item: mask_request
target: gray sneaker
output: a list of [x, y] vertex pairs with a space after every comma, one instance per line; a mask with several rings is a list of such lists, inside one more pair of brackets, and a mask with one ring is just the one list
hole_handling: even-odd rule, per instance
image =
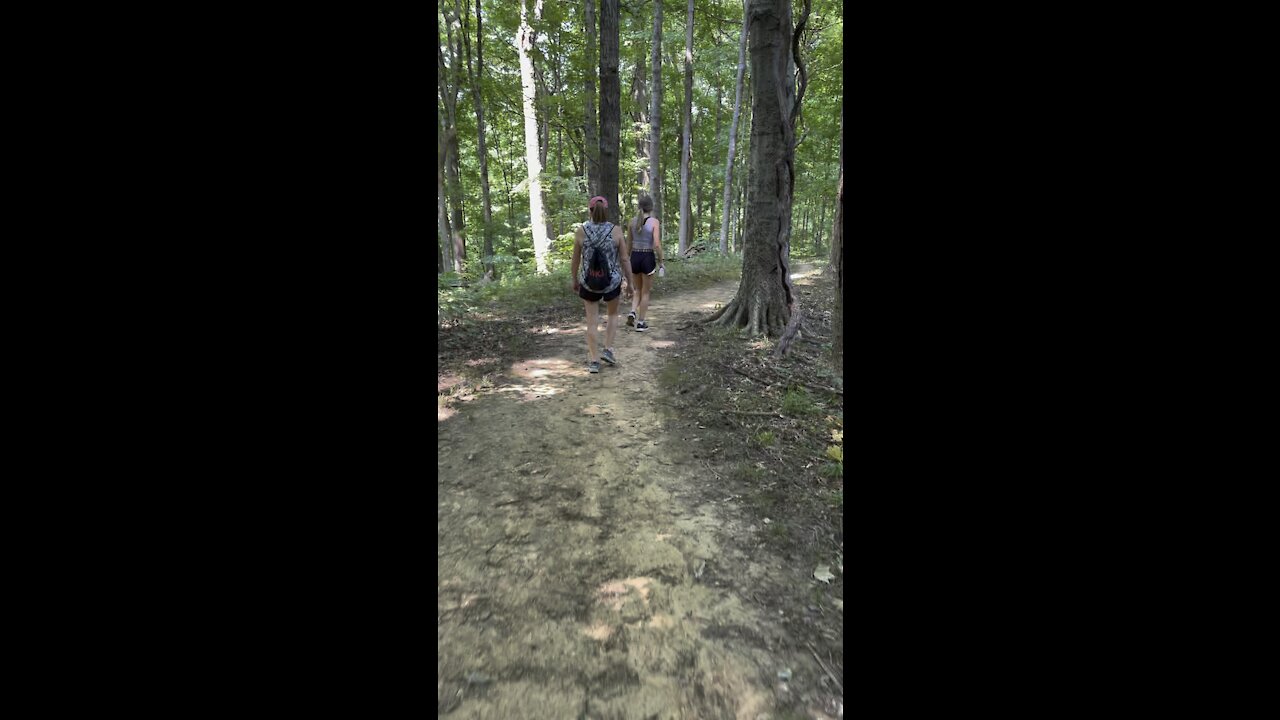
[[589, 373], [599, 373], [600, 369], [600, 365], [599, 362], [588, 362], [587, 368]]
[[616, 365], [616, 360], [614, 356], [611, 348], [602, 351], [601, 356], [601, 360], [605, 361], [611, 365]]
[[636, 319], [636, 311], [632, 311], [627, 315], [626, 322], [626, 326], [630, 327], [635, 325]]

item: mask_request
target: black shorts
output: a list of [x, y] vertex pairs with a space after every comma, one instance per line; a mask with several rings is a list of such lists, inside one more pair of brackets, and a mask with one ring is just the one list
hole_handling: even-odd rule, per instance
[[656, 254], [651, 251], [633, 251], [630, 257], [631, 269], [634, 274], [642, 274], [646, 275], [653, 272], [656, 268]]
[[619, 286], [608, 292], [602, 294], [590, 292], [585, 286], [580, 286], [579, 295], [582, 299], [590, 302], [603, 300], [607, 302], [615, 299], [621, 294], [621, 283]]

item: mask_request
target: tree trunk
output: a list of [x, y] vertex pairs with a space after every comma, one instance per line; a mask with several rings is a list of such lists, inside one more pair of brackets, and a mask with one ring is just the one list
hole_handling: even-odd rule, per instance
[[680, 208], [678, 252], [682, 254], [687, 250], [691, 242], [692, 222], [690, 207], [690, 193], [689, 180], [691, 159], [693, 60], [692, 55], [694, 8], [694, 0], [689, 0], [686, 27], [686, 45], [684, 59], [685, 76], [684, 81], [685, 94], [683, 136], [681, 148], [681, 172]]
[[642, 129], [648, 124], [648, 94], [646, 90], [646, 76], [645, 53], [641, 52], [635, 63], [631, 98], [634, 111], [631, 116], [635, 135], [637, 157], [644, 161], [639, 167], [637, 175], [638, 188], [637, 193], [646, 191], [650, 184], [649, 177], [648, 139]]
[[[530, 203], [530, 221], [533, 237], [533, 245], [537, 273], [544, 274], [548, 272], [547, 258], [551, 246], [547, 235], [540, 177], [542, 169], [539, 159], [538, 130], [535, 106], [536, 94], [533, 66], [530, 55], [533, 45], [533, 32], [528, 21], [527, 0], [521, 0], [521, 18], [518, 32], [517, 45], [521, 74], [526, 154]], [[542, 0], [537, 0], [535, 19], [540, 19]]]
[[[557, 209], [554, 221], [555, 232], [553, 237], [558, 237], [563, 233], [562, 226], [564, 194], [560, 190], [563, 179], [563, 142], [562, 131], [564, 123], [563, 116], [563, 102], [556, 101], [556, 111], [558, 123], [556, 132], [557, 146], [557, 165], [555, 183]], [[554, 76], [555, 92], [559, 93], [561, 89], [561, 54], [558, 47], [555, 56]]]
[[822, 245], [823, 237], [822, 233], [825, 231], [827, 218], [826, 216], [828, 204], [825, 202], [820, 205], [820, 209], [817, 226], [815, 228], [814, 238], [815, 254], [822, 255]]
[[651, 120], [650, 139], [650, 173], [651, 185], [650, 194], [654, 202], [654, 216], [662, 218], [662, 176], [660, 171], [659, 162], [662, 89], [662, 79], [661, 75], [662, 65], [662, 0], [654, 0], [654, 24], [652, 54], [652, 67], [653, 77], [651, 102], [649, 115]]
[[587, 167], [588, 193], [590, 198], [600, 193], [600, 165], [596, 97], [596, 29], [595, 8], [596, 0], [585, 0], [586, 49], [588, 66], [584, 87], [585, 103], [585, 163]]
[[842, 235], [843, 215], [843, 170], [841, 167], [832, 233], [832, 247], [833, 267], [835, 267], [835, 307], [832, 320], [833, 324], [833, 363], [837, 374], [843, 377], [843, 249]]
[[[492, 235], [492, 220], [485, 123], [480, 88], [484, 71], [482, 22], [480, 8], [480, 0], [476, 0], [477, 38], [477, 65], [473, 74], [468, 35], [470, 31], [465, 19], [467, 15], [460, 7], [458, 12], [464, 19], [462, 39], [466, 54], [468, 80], [472, 90], [473, 102], [477, 119], [478, 137], [478, 146], [481, 180], [483, 215], [483, 248], [484, 258], [492, 258], [494, 251]], [[492, 261], [487, 259], [484, 263], [485, 271], [492, 274], [494, 269]]]
[[518, 256], [517, 238], [513, 228], [515, 223], [514, 204], [512, 196], [513, 186], [509, 174], [506, 160], [502, 157], [501, 144], [502, 132], [497, 132], [494, 136], [495, 151], [498, 155], [499, 165], [502, 172], [506, 195], [506, 205], [508, 217], [507, 223], [510, 254], [514, 257]]
[[[833, 273], [838, 272], [837, 265], [839, 261], [837, 244], [833, 235], [833, 239], [830, 257], [830, 263], [828, 267], [828, 272]], [[839, 155], [840, 186], [842, 189], [843, 169], [843, 107], [841, 113], [841, 135]], [[842, 222], [842, 210], [838, 203], [836, 211], [836, 219], [837, 223]]]
[[[744, 240], [743, 275], [736, 296], [727, 306], [708, 318], [721, 324], [744, 329], [746, 335], [780, 334], [794, 313], [799, 311], [789, 277], [789, 258], [794, 180], [795, 125], [807, 81], [804, 63], [793, 54], [792, 0], [752, 0], [749, 10], [749, 45], [753, 83], [751, 148], [749, 153], [752, 178], [748, 201], [750, 219]], [[799, 27], [801, 31], [808, 17], [808, 0]], [[792, 63], [799, 71], [799, 91], [796, 86]]]
[[450, 231], [451, 230], [455, 270], [459, 272], [463, 270], [466, 257], [462, 203], [462, 189], [460, 179], [460, 157], [457, 123], [457, 103], [461, 88], [461, 53], [458, 41], [454, 38], [453, 27], [458, 20], [451, 8], [446, 5], [444, 11], [446, 24], [445, 29], [450, 55], [450, 64], [446, 76], [446, 85], [442, 87], [446, 116], [445, 136], [446, 144], [446, 186], [451, 215]]
[[601, 194], [608, 202], [608, 221], [619, 225], [619, 167], [621, 110], [620, 105], [619, 48], [620, 0], [602, 0], [601, 14], [600, 105], [601, 112], [600, 123]]
[[[723, 99], [723, 92], [721, 88], [717, 86], [717, 95], [715, 115], [715, 142], [712, 146], [718, 145], [721, 120], [721, 106]], [[713, 223], [716, 215], [716, 192], [710, 191], [708, 200], [710, 204], [708, 218]], [[722, 254], [725, 250], [722, 246], [720, 249]], [[709, 226], [709, 233], [712, 228]]]
[[453, 269], [451, 236], [448, 228], [444, 178], [445, 154], [445, 147], [443, 129], [439, 114], [437, 118], [438, 136], [438, 214], [440, 261], [440, 271], [444, 272]]

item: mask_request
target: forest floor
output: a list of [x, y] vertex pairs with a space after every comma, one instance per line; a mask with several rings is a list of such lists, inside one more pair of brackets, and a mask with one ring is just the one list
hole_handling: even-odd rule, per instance
[[481, 321], [438, 332], [438, 714], [459, 718], [734, 718], [834, 718], [843, 716], [843, 575], [842, 393], [828, 366], [831, 284], [812, 264], [792, 269], [811, 334], [778, 362], [769, 357], [774, 341], [752, 341], [697, 321], [734, 297], [737, 280], [653, 297], [648, 334], [623, 328], [624, 302], [614, 345], [618, 364], [587, 374], [582, 305], [566, 288], [563, 306], [533, 318]]

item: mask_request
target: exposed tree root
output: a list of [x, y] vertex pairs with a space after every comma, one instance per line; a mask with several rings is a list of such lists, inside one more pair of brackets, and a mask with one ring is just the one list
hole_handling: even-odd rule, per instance
[[802, 312], [798, 306], [792, 310], [791, 318], [782, 334], [774, 353], [774, 358], [779, 358], [786, 354], [791, 344], [796, 337], [800, 329]]

